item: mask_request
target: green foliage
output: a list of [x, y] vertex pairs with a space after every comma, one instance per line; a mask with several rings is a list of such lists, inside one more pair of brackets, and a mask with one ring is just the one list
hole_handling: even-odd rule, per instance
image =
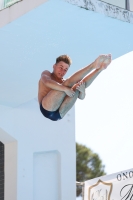
[[[76, 176], [76, 180], [79, 182], [83, 182], [90, 179], [97, 177], [102, 176], [106, 174], [104, 171], [104, 167], [105, 167], [102, 163], [101, 159], [100, 158], [97, 153], [92, 152], [92, 150], [83, 145], [76, 143]], [[81, 195], [81, 188], [78, 187], [77, 190], [77, 196]]]

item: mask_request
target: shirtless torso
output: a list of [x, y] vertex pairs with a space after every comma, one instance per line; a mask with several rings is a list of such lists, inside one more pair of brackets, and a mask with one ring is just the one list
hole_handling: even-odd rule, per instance
[[[43, 82], [41, 78], [40, 79], [38, 85], [38, 100], [39, 104], [41, 104], [43, 99], [52, 89], [46, 86]], [[64, 79], [63, 78], [59, 79], [58, 78], [54, 76], [54, 74], [48, 71], [44, 71], [43, 73], [42, 71], [42, 76], [43, 74], [47, 75], [48, 78], [49, 76], [49, 80], [55, 80], [53, 81], [60, 83], [61, 85], [64, 81]]]

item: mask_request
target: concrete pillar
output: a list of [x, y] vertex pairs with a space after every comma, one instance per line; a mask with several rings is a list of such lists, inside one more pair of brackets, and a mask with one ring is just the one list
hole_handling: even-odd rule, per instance
[[[0, 137], [1, 145], [0, 143], [1, 148], [1, 152], [0, 155], [2, 159], [1, 158], [0, 164], [1, 170], [0, 168], [0, 173], [1, 173], [5, 176], [1, 176], [1, 180], [0, 180], [2, 184], [0, 186], [1, 193], [0, 194], [0, 198], [2, 194], [3, 194], [4, 198], [2, 199], [7, 200], [17, 200], [17, 141], [12, 137], [0, 128]], [[3, 192], [3, 190], [4, 191], [4, 195]]]

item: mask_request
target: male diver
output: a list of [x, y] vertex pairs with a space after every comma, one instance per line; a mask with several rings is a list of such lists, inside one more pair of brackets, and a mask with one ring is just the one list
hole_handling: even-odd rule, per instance
[[99, 74], [111, 63], [111, 54], [106, 54], [108, 55], [100, 55], [94, 62], [87, 66], [81, 69], [65, 80], [63, 78], [67, 72], [71, 64], [71, 60], [69, 56], [67, 55], [62, 55], [57, 58], [56, 57], [56, 62], [53, 66], [53, 72], [51, 73], [52, 72], [46, 70], [42, 72], [41, 77], [39, 81], [38, 96], [38, 100], [40, 105], [40, 109], [43, 115], [51, 120], [56, 121], [62, 119], [65, 115], [72, 107], [75, 103], [78, 97], [81, 100], [85, 98], [85, 91]]

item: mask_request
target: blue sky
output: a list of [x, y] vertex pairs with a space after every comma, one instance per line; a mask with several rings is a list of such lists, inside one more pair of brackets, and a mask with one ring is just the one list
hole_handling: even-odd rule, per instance
[[67, 54], [71, 56], [73, 63], [68, 73], [68, 77], [77, 70], [92, 62], [99, 54], [111, 53], [114, 61], [96, 80], [87, 91], [86, 99], [83, 101], [78, 101], [76, 104], [76, 139], [78, 142], [86, 145], [99, 154], [105, 165], [105, 169], [108, 174], [128, 168], [132, 168], [131, 152], [133, 151], [132, 138], [132, 115], [133, 111], [132, 102], [132, 53], [123, 57], [122, 56], [133, 51], [133, 42], [132, 38], [133, 30], [133, 24], [128, 23], [113, 19], [98, 13], [90, 11], [84, 9], [70, 4], [62, 0], [49, 0], [44, 4], [11, 23], [0, 29], [1, 74], [0, 85], [0, 89], [3, 95], [0, 98], [0, 106], [1, 110], [14, 107], [37, 96], [37, 83], [42, 71], [46, 69], [51, 70], [57, 56], [61, 54]]

